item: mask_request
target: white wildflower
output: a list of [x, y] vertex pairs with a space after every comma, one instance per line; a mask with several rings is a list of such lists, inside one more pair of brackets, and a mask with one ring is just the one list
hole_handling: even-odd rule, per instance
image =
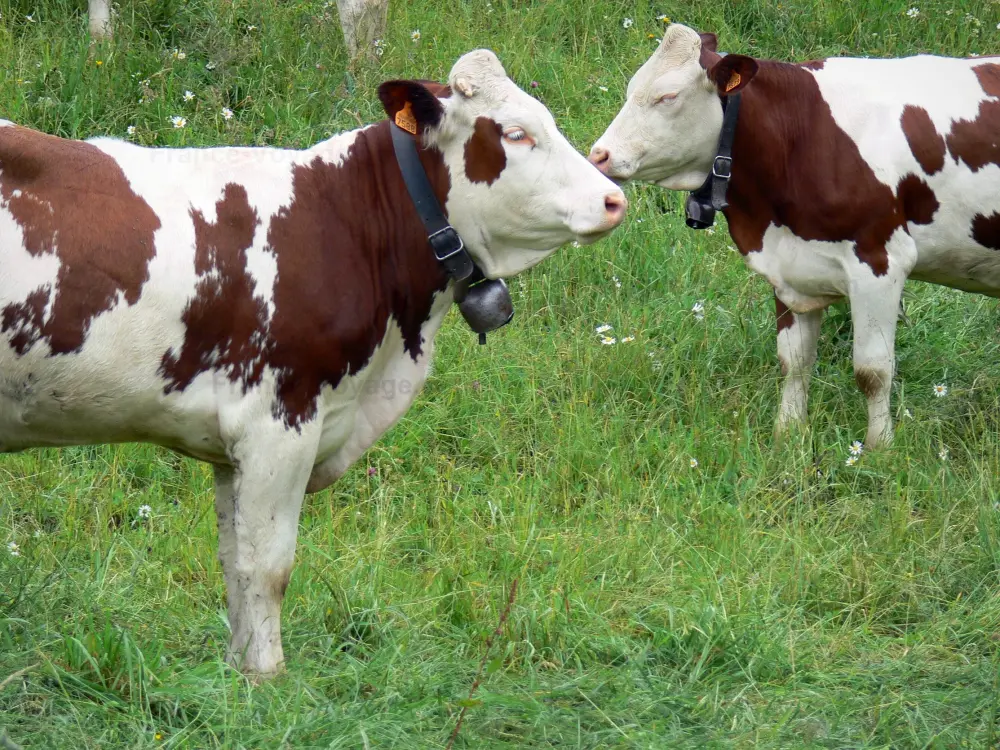
[[131, 126], [128, 126], [126, 131], [127, 135], [131, 136], [135, 134], [137, 128], [133, 125], [129, 125]]
[[186, 60], [186, 53], [176, 48], [173, 49], [172, 53], [173, 59], [180, 60]]
[[20, 550], [19, 545], [15, 542], [12, 541], [8, 543], [7, 547], [10, 555], [14, 557], [20, 556]]
[[939, 398], [947, 396], [948, 392], [948, 386], [943, 383], [941, 384], [935, 384], [933, 387], [933, 392], [935, 396]]
[[919, 16], [921, 11], [916, 7], [911, 7], [905, 14], [910, 18], [915, 18]]
[[599, 88], [598, 89], [603, 92], [606, 93], [609, 91], [608, 87], [601, 85], [597, 87]]
[[944, 461], [948, 460], [949, 454], [949, 450], [947, 447], [943, 447], [939, 452], [939, 458]]
[[615, 287], [620, 289], [622, 285], [621, 281], [620, 281], [619, 277], [615, 276], [613, 276], [613, 281], [615, 285]]
[[195, 98], [195, 94], [189, 90], [185, 90], [183, 97], [184, 101], [187, 102], [193, 101]]
[[627, 343], [631, 342], [635, 340], [635, 336], [628, 336], [622, 338], [620, 343]]
[[703, 301], [697, 301], [693, 306], [691, 310], [695, 317], [699, 321], [704, 319], [704, 306]]
[[863, 451], [863, 443], [860, 441], [853, 441], [849, 447], [849, 451], [852, 456], [860, 456]]
[[612, 330], [614, 328], [608, 324], [602, 324], [595, 328], [595, 333], [602, 334]]
[[914, 419], [911, 411], [907, 408], [908, 409], [905, 409], [903, 414], [904, 418], [910, 419]]
[[690, 468], [694, 469], [698, 467], [700, 465], [699, 464], [696, 458], [692, 457], [689, 462]]
[[138, 518], [142, 519], [146, 519], [150, 518], [152, 513], [152, 509], [150, 505], [144, 504], [138, 508], [137, 514]]
[[858, 456], [852, 455], [846, 459], [845, 464], [848, 466], [853, 466], [857, 464]]
[[217, 63], [213, 61], [208, 61], [205, 65], [205, 69], [211, 71], [217, 68]]
[[174, 128], [178, 129], [186, 127], [187, 121], [185, 117], [179, 116], [174, 116], [169, 119]]
[[418, 43], [421, 37], [421, 33], [419, 29], [416, 29], [411, 32], [411, 41], [414, 43]]
[[221, 111], [221, 115], [223, 119], [228, 121], [232, 119], [234, 115], [233, 111], [229, 107], [224, 107]]
[[633, 19], [627, 17], [623, 19], [622, 25], [624, 29], [628, 29], [632, 27], [634, 23]]
[[614, 345], [618, 342], [615, 337], [601, 336], [601, 344], [607, 346]]

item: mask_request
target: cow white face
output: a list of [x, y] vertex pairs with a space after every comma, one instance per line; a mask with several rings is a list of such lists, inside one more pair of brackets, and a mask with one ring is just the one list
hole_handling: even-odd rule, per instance
[[400, 114], [418, 130], [426, 145], [436, 147], [442, 154], [451, 182], [446, 208], [451, 224], [459, 231], [469, 251], [489, 279], [514, 275], [540, 262], [560, 246], [574, 240], [587, 245], [605, 236], [623, 221], [628, 205], [622, 191], [579, 153], [559, 131], [550, 112], [541, 103], [517, 87], [506, 74], [497, 57], [488, 50], [476, 50], [460, 58], [451, 71], [448, 87], [418, 81], [394, 81], [381, 85], [379, 93], [390, 119]]
[[737, 92], [748, 83], [756, 71], [756, 64], [751, 58], [734, 55], [720, 57], [716, 52], [714, 34], [701, 35], [686, 26], [674, 24], [667, 29], [660, 46], [630, 81], [624, 106], [607, 130], [594, 145], [589, 158], [600, 170], [620, 183], [632, 180], [652, 182], [669, 189], [695, 191], [707, 178], [716, 152], [723, 116], [720, 97]]

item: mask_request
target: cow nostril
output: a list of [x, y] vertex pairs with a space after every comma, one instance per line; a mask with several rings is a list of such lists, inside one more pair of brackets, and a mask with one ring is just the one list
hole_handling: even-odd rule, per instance
[[604, 202], [606, 212], [610, 221], [616, 224], [620, 223], [626, 213], [628, 204], [624, 194], [619, 191], [607, 195]]
[[603, 148], [594, 148], [588, 158], [589, 161], [598, 168], [601, 172], [606, 173], [610, 165], [610, 154], [608, 150]]

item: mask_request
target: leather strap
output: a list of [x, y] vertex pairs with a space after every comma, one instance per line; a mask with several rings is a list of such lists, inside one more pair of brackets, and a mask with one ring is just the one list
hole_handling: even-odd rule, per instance
[[458, 282], [470, 277], [475, 269], [474, 263], [457, 231], [451, 226], [435, 194], [419, 157], [414, 136], [390, 122], [393, 144], [396, 158], [408, 192], [428, 235], [428, 240], [436, 259], [442, 264], [449, 275]]

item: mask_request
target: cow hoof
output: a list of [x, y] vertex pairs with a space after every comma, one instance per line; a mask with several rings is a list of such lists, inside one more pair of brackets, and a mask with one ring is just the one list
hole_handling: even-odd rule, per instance
[[235, 654], [229, 654], [226, 659], [227, 664], [254, 685], [259, 685], [278, 676], [286, 671], [285, 664], [283, 658], [279, 661], [258, 659], [254, 660]]
[[893, 433], [890, 429], [889, 431], [869, 432], [866, 437], [864, 445], [866, 450], [886, 449], [890, 447], [893, 441]]
[[773, 434], [776, 446], [783, 446], [796, 443], [801, 442], [809, 436], [810, 428], [808, 421], [802, 420], [785, 420], [776, 422], [774, 427]]

